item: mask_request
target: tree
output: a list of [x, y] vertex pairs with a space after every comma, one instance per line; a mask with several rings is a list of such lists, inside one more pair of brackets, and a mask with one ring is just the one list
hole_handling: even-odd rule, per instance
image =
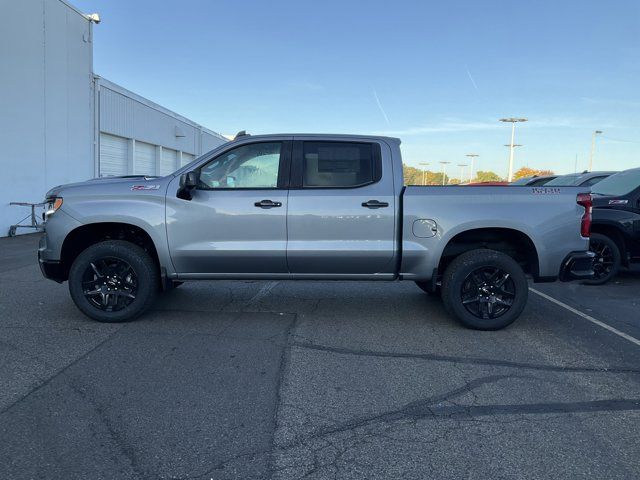
[[474, 183], [487, 182], [498, 182], [503, 180], [499, 175], [492, 171], [477, 171], [476, 176], [473, 180]]
[[553, 171], [549, 170], [541, 170], [535, 169], [528, 167], [522, 167], [514, 173], [514, 180], [525, 177], [527, 177], [553, 175]]

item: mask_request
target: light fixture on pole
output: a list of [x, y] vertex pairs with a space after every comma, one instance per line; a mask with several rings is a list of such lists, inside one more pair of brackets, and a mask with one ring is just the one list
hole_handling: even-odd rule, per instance
[[[422, 184], [423, 186], [426, 185], [425, 178], [426, 173], [426, 169], [424, 167], [422, 170], [423, 175], [422, 176]], [[419, 165], [423, 166], [427, 166], [431, 164], [427, 162], [420, 162]]]
[[452, 162], [445, 161], [441, 161], [440, 164], [442, 164], [442, 183], [443, 187], [445, 185], [446, 173], [446, 165], [451, 163]]
[[509, 164], [507, 181], [510, 182], [513, 180], [513, 165], [514, 151], [515, 143], [514, 145], [515, 135], [515, 124], [528, 121], [528, 119], [524, 118], [516, 118], [513, 117], [509, 118], [503, 118], [498, 121], [512, 124], [511, 141], [509, 145], [510, 147]]
[[595, 130], [592, 135], [592, 141], [590, 154], [589, 161], [588, 171], [591, 172], [592, 170], [594, 153], [595, 151], [596, 136], [601, 134], [604, 132], [600, 130]]
[[460, 182], [458, 183], [462, 184], [463, 182], [464, 172], [464, 168], [468, 166], [468, 164], [458, 164], [458, 165], [460, 168]]
[[474, 165], [476, 157], [479, 157], [479, 155], [474, 153], [469, 153], [471, 154], [466, 154], [466, 157], [469, 157], [471, 161], [471, 165], [470, 176], [469, 181], [471, 182], [473, 178], [474, 172]]

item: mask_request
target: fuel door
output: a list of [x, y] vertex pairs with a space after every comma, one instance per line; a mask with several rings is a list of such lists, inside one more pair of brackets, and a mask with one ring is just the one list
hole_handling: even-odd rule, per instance
[[413, 236], [421, 238], [427, 238], [435, 236], [437, 233], [437, 225], [435, 221], [430, 219], [418, 219], [413, 222], [412, 228]]

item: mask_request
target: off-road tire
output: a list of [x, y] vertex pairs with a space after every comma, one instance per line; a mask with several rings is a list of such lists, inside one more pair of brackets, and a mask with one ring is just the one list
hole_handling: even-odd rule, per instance
[[[525, 273], [514, 259], [503, 253], [488, 249], [476, 249], [464, 253], [454, 259], [448, 266], [443, 276], [442, 285], [442, 298], [446, 311], [452, 315], [463, 325], [468, 328], [480, 330], [498, 330], [506, 327], [515, 321], [522, 312], [526, 304], [528, 296], [528, 283]], [[483, 269], [496, 269], [506, 274], [513, 298], [510, 306], [506, 311], [495, 318], [483, 318], [471, 313], [463, 303], [463, 287], [468, 288], [470, 284], [466, 283], [472, 274]]]
[[[151, 257], [143, 248], [130, 242], [118, 240], [107, 240], [92, 245], [79, 254], [71, 266], [68, 279], [70, 294], [75, 304], [85, 315], [99, 322], [112, 323], [131, 321], [144, 313], [153, 303], [157, 295], [160, 279], [157, 265]], [[84, 293], [83, 284], [83, 277], [87, 268], [105, 258], [122, 260], [128, 264], [135, 274], [137, 283], [135, 297], [130, 304], [118, 311], [105, 311], [93, 305]]]
[[[606, 267], [607, 273], [597, 276], [599, 277], [583, 281], [587, 285], [601, 285], [607, 283], [616, 276], [620, 269], [622, 259], [620, 249], [613, 239], [605, 235], [597, 233], [592, 233], [590, 239], [590, 250], [597, 254], [594, 260], [594, 273], [599, 274], [598, 268], [606, 268], [602, 264], [606, 261], [612, 263]], [[607, 261], [603, 256], [603, 252], [607, 252]]]

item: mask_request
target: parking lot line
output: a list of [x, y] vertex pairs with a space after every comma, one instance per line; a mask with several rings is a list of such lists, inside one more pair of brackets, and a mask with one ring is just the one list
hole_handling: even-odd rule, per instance
[[572, 307], [548, 295], [533, 288], [529, 287], [529, 290], [538, 295], [544, 298], [589, 321], [594, 324], [599, 326], [631, 342], [640, 347], [640, 340], [623, 332]]

